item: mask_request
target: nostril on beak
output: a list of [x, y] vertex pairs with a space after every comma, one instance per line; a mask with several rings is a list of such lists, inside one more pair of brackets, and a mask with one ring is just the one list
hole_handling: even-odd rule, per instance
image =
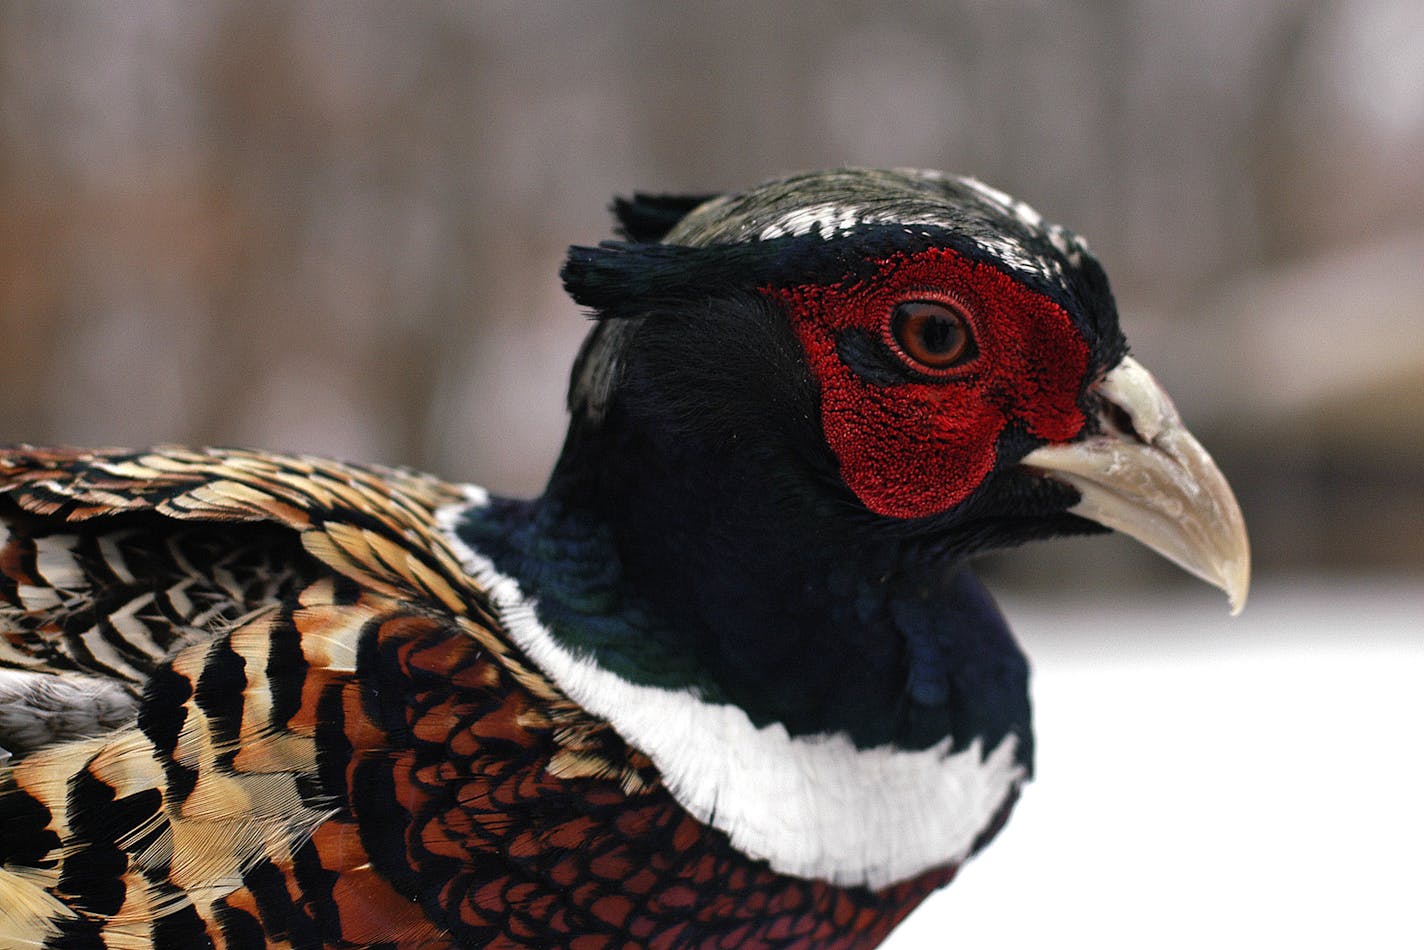
[[1099, 417], [1102, 422], [1109, 430], [1118, 435], [1129, 438], [1140, 443], [1147, 443], [1134, 424], [1131, 416], [1125, 408], [1107, 399], [1103, 399], [1099, 412]]

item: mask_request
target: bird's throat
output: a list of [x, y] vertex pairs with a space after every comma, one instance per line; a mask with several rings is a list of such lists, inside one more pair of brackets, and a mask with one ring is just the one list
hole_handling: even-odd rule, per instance
[[625, 473], [618, 492], [603, 492], [595, 504], [557, 484], [538, 501], [495, 500], [467, 512], [458, 529], [461, 539], [519, 585], [552, 635], [564, 646], [631, 683], [692, 692], [707, 702], [735, 705], [759, 728], [777, 723], [793, 736], [842, 735], [859, 748], [925, 749], [947, 741], [958, 750], [977, 740], [991, 747], [1013, 732], [1025, 764], [1030, 751], [1026, 664], [993, 603], [966, 568], [916, 556], [908, 547], [866, 544], [772, 490], [749, 495], [709, 465], [693, 465], [673, 479], [665, 472], [641, 482], [635, 473]]

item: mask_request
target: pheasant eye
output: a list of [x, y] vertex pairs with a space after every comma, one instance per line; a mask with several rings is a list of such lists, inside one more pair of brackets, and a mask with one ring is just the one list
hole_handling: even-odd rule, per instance
[[904, 357], [918, 368], [932, 370], [948, 369], [964, 362], [973, 355], [973, 343], [967, 318], [957, 307], [934, 301], [907, 301], [897, 305], [892, 312], [889, 328], [896, 347]]

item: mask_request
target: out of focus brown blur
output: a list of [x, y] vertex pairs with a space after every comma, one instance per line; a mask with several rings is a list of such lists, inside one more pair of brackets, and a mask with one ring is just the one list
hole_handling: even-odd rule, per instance
[[[417, 467], [513, 493], [536, 493], [561, 441], [565, 373], [586, 325], [556, 280], [564, 246], [608, 236], [607, 201], [615, 192], [726, 190], [789, 170], [847, 164], [935, 167], [982, 177], [1086, 235], [1112, 276], [1129, 337], [1237, 488], [1252, 531], [1258, 573], [1417, 573], [1424, 562], [1424, 6], [1413, 0], [1217, 0], [1207, 3], [726, 3], [687, 8], [659, 2], [301, 3], [134, 0], [114, 3], [24, 2], [0, 4], [0, 440], [141, 446], [169, 442], [281, 448]], [[1036, 549], [989, 565], [1011, 587], [1071, 584], [1105, 568], [1142, 582], [1170, 579], [1172, 570], [1124, 542], [1098, 539]]]

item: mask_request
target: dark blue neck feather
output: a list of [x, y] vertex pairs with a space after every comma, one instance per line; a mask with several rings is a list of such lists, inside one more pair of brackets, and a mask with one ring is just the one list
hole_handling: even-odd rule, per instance
[[843, 732], [862, 748], [888, 744], [923, 749], [951, 736], [956, 750], [980, 738], [987, 752], [1007, 733], [1017, 734], [1021, 760], [1031, 761], [1026, 662], [991, 599], [968, 569], [927, 544], [903, 540], [875, 542], [867, 533], [811, 504], [755, 452], [729, 452], [694, 444], [649, 446], [627, 437], [610, 446], [602, 433], [597, 449], [574, 436], [544, 498], [531, 501], [498, 500], [471, 512], [458, 531], [536, 601], [540, 619], [560, 641], [629, 680], [669, 688], [694, 688], [706, 701], [735, 703], [759, 726], [780, 722], [793, 736]]

